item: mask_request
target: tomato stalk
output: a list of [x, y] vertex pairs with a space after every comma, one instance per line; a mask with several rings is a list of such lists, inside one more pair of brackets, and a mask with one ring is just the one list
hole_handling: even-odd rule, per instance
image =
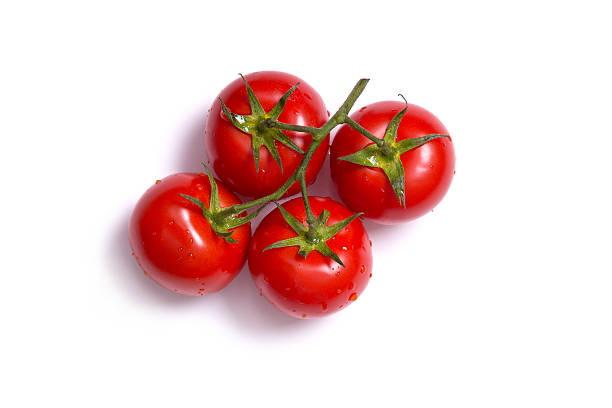
[[[264, 110], [245, 78], [241, 76], [245, 85], [251, 110], [251, 115], [239, 115], [230, 111], [220, 98], [223, 113], [234, 126], [244, 132], [251, 135], [253, 152], [256, 169], [259, 170], [259, 150], [264, 145], [282, 170], [282, 166], [275, 142], [281, 143], [303, 155], [302, 159], [298, 167], [282, 186], [274, 192], [258, 199], [224, 208], [219, 208], [216, 187], [213, 177], [209, 174], [212, 188], [209, 209], [200, 201], [192, 197], [181, 195], [186, 199], [200, 206], [205, 217], [210, 222], [215, 233], [230, 242], [235, 242], [231, 236], [232, 229], [249, 222], [271, 201], [275, 202], [287, 223], [291, 226], [298, 236], [274, 243], [264, 250], [289, 246], [299, 246], [299, 254], [305, 257], [314, 249], [344, 266], [337, 255], [326, 245], [327, 241], [362, 213], [356, 214], [331, 226], [326, 224], [329, 218], [329, 211], [325, 210], [316, 218], [309, 203], [305, 176], [306, 169], [316, 150], [331, 131], [338, 125], [347, 124], [374, 143], [361, 151], [339, 159], [366, 166], [382, 168], [389, 179], [394, 191], [401, 203], [405, 206], [403, 168], [399, 157], [403, 153], [438, 137], [449, 137], [444, 135], [428, 135], [424, 137], [396, 142], [397, 127], [407, 109], [403, 110], [394, 117], [382, 139], [378, 138], [353, 120], [348, 115], [354, 104], [365, 88], [370, 79], [360, 79], [353, 88], [345, 101], [331, 118], [320, 127], [313, 127], [289, 124], [277, 121], [288, 99], [300, 83], [297, 83], [282, 96], [273, 109], [268, 112]], [[306, 212], [306, 227], [286, 211], [276, 201], [282, 197], [295, 182], [299, 183]], [[304, 132], [312, 136], [312, 141], [305, 153], [281, 131]], [[258, 209], [245, 216], [240, 216], [245, 210], [258, 207]]]
[[288, 124], [278, 121], [272, 118], [267, 118], [258, 125], [264, 128], [302, 132], [311, 134], [313, 139], [303, 158], [298, 167], [289, 179], [276, 191], [266, 196], [247, 202], [222, 209], [221, 212], [228, 215], [235, 215], [251, 208], [265, 205], [271, 201], [280, 199], [291, 186], [301, 177], [305, 176], [306, 169], [314, 153], [325, 137], [332, 129], [341, 124], [347, 123], [348, 114], [351, 109], [369, 81], [369, 79], [360, 79], [353, 88], [345, 101], [338, 110], [325, 124], [318, 128], [312, 127]]
[[[346, 156], [339, 157], [339, 159], [359, 165], [378, 168], [382, 169], [388, 179], [397, 198], [402, 206], [406, 207], [405, 188], [405, 177], [403, 165], [400, 157], [404, 153], [440, 137], [449, 137], [448, 135], [434, 134], [430, 134], [425, 136], [397, 141], [397, 134], [401, 120], [407, 111], [408, 103], [401, 93], [400, 95], [404, 100], [406, 106], [399, 112], [395, 115], [389, 124], [382, 139], [377, 138], [373, 135], [371, 135], [375, 140], [375, 144], [367, 146], [362, 150]], [[354, 125], [349, 123], [354, 129], [365, 135], [360, 129], [364, 129], [354, 121]]]

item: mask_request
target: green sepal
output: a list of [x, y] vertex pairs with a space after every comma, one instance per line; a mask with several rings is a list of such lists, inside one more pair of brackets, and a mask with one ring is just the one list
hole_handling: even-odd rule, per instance
[[215, 180], [207, 166], [203, 164], [206, 170], [210, 185], [210, 199], [208, 209], [202, 201], [194, 197], [179, 193], [178, 195], [186, 199], [200, 208], [204, 217], [209, 223], [215, 234], [224, 239], [229, 243], [236, 243], [237, 241], [232, 236], [234, 229], [249, 222], [258, 215], [264, 206], [263, 206], [241, 218], [236, 214], [224, 212], [220, 204], [218, 187]]
[[211, 218], [212, 218], [212, 214], [210, 212], [206, 207], [202, 201], [194, 197], [179, 193], [178, 195], [188, 200], [199, 207], [202, 210], [203, 214], [207, 220]]
[[404, 108], [393, 117], [387, 128], [385, 132], [384, 139], [385, 143], [391, 145], [396, 142], [398, 128], [403, 117], [407, 111], [407, 103]]
[[234, 218], [231, 220], [227, 222], [228, 228], [235, 228], [239, 226], [243, 225], [249, 222], [259, 214], [265, 206], [266, 205], [262, 205], [262, 206], [243, 217]]
[[302, 223], [298, 220], [285, 209], [276, 201], [274, 201], [275, 204], [281, 213], [281, 214], [289, 226], [298, 234], [303, 234], [307, 232], [308, 228]]
[[[323, 219], [325, 220], [324, 226], [325, 224], [325, 232], [323, 235], [324, 240], [326, 241], [334, 236], [349, 225], [354, 219], [364, 214], [361, 212], [353, 214], [353, 215], [330, 226], [326, 226], [327, 219]], [[327, 216], [329, 216], [329, 212], [327, 212]], [[323, 211], [322, 214], [323, 216]]]
[[256, 171], [259, 172], [259, 167], [260, 149], [262, 145], [268, 150], [275, 161], [283, 172], [281, 160], [275, 142], [276, 141], [301, 154], [305, 154], [303, 150], [281, 130], [265, 126], [265, 121], [270, 119], [275, 120], [280, 116], [288, 99], [298, 86], [299, 82], [292, 87], [282, 96], [274, 107], [270, 112], [266, 113], [253, 91], [244, 77], [239, 74], [244, 81], [251, 110], [251, 114], [247, 115], [242, 115], [236, 114], [230, 111], [221, 98], [219, 99], [223, 113], [234, 126], [243, 132], [251, 135], [252, 141], [252, 148]]
[[346, 227], [356, 218], [364, 213], [358, 213], [353, 215], [332, 225], [326, 225], [331, 213], [325, 208], [316, 220], [307, 227], [282, 207], [279, 203], [275, 202], [284, 219], [297, 235], [297, 236], [275, 242], [264, 249], [263, 251], [278, 248], [298, 246], [298, 255], [306, 258], [311, 251], [315, 250], [323, 255], [332, 259], [343, 267], [346, 267], [338, 255], [330, 249], [326, 242]]
[[252, 113], [252, 115], [264, 115], [265, 111], [254, 93], [252, 89], [242, 74], [239, 74], [243, 81], [247, 90], [247, 94]]
[[429, 142], [435, 139], [442, 137], [449, 138], [449, 135], [437, 134], [430, 134], [425, 136], [415, 138], [407, 139], [402, 140], [396, 143], [396, 147], [399, 153], [402, 154], [406, 152]]
[[353, 163], [359, 165], [370, 167], [375, 167], [379, 168], [383, 166], [384, 156], [380, 148], [375, 144], [371, 144], [363, 149], [352, 154], [345, 156], [339, 157], [339, 159]]
[[345, 267], [344, 263], [343, 263], [338, 255], [329, 248], [325, 242], [323, 242], [315, 249], [323, 255], [332, 259], [342, 266], [343, 267]]
[[206, 171], [209, 181], [211, 188], [209, 208], [213, 214], [220, 210], [219, 193], [217, 184], [212, 175], [209, 168], [203, 163], [202, 164]]
[[283, 95], [279, 100], [272, 110], [268, 112], [267, 116], [275, 120], [279, 118], [283, 110], [288, 99], [295, 90], [300, 84], [300, 82], [298, 82]]
[[359, 165], [370, 167], [381, 168], [387, 177], [396, 196], [403, 208], [406, 204], [405, 191], [405, 178], [403, 166], [400, 156], [404, 153], [440, 137], [449, 137], [448, 135], [432, 134], [421, 137], [406, 139], [396, 142], [398, 129], [401, 121], [407, 110], [407, 105], [392, 118], [385, 132], [382, 145], [372, 144], [367, 146], [363, 149], [347, 156], [340, 157], [339, 159]]
[[286, 247], [293, 246], [299, 246], [299, 251], [300, 253], [305, 250], [309, 252], [312, 250], [311, 245], [307, 244], [304, 239], [300, 236], [294, 237], [278, 241], [266, 247], [263, 251], [266, 251], [270, 249]]
[[399, 156], [383, 164], [382, 169], [385, 174], [390, 182], [392, 188], [394, 192], [402, 207], [405, 207], [405, 177], [403, 165], [404, 164], [400, 161]]

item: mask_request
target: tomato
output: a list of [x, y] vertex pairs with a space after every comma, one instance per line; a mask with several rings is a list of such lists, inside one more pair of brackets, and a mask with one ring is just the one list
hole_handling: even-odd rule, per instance
[[[331, 174], [340, 196], [344, 203], [355, 212], [363, 212], [365, 216], [376, 222], [384, 224], [394, 224], [412, 220], [429, 212], [441, 201], [449, 188], [454, 174], [455, 157], [452, 139], [445, 137], [441, 137], [401, 154], [400, 158], [404, 173], [405, 207], [401, 204], [393, 190], [388, 177], [381, 168], [363, 166], [339, 159], [361, 150], [374, 143], [345, 123], [338, 131], [331, 146]], [[448, 134], [447, 129], [433, 114], [418, 106], [394, 101], [384, 101], [371, 104], [361, 109], [350, 117], [375, 136], [382, 139], [388, 126], [396, 114], [405, 108], [407, 109], [397, 129], [397, 141], [434, 134]]]
[[[297, 236], [284, 219], [280, 211], [276, 209], [263, 219], [252, 238], [249, 250], [248, 262], [252, 277], [261, 294], [273, 305], [281, 311], [296, 318], [315, 318], [325, 316], [344, 308], [358, 298], [368, 284], [372, 269], [372, 256], [371, 245], [367, 233], [360, 220], [356, 219], [326, 242], [329, 248], [338, 255], [345, 267], [315, 250], [311, 251], [305, 258], [299, 255], [297, 246], [263, 250], [277, 241]], [[332, 225], [354, 214], [341, 204], [326, 197], [310, 197], [310, 205], [315, 216], [319, 216], [325, 208], [331, 213], [327, 225]], [[299, 197], [282, 204], [288, 212], [305, 225], [306, 213], [302, 199]]]
[[[133, 254], [146, 275], [165, 288], [184, 295], [200, 296], [216, 292], [225, 287], [239, 272], [245, 263], [251, 231], [249, 223], [234, 229], [232, 237], [238, 242], [230, 243], [215, 234], [199, 207], [177, 194], [185, 194], [207, 203], [210, 199], [211, 185], [206, 175], [191, 173], [178, 173], [159, 180], [146, 191], [135, 206], [129, 222], [129, 239], [133, 250]], [[217, 181], [221, 208], [240, 203], [239, 198]]]
[[[261, 197], [277, 190], [295, 171], [302, 159], [303, 155], [278, 141], [271, 142], [277, 147], [283, 171], [265, 146], [259, 147], [259, 166], [257, 170], [253, 154], [252, 135], [243, 132], [233, 125], [222, 111], [220, 97], [231, 112], [242, 115], [247, 115], [252, 113], [244, 81], [240, 77], [223, 89], [209, 111], [205, 134], [207, 154], [217, 176], [232, 190], [249, 197]], [[281, 122], [303, 126], [320, 127], [325, 123], [329, 115], [322, 99], [312, 87], [297, 77], [286, 73], [271, 71], [263, 71], [246, 75], [245, 78], [265, 111], [268, 112], [273, 109], [281, 97], [297, 83], [301, 83], [290, 96], [278, 119]], [[306, 170], [306, 180], [308, 184], [313, 183], [326, 157], [330, 144], [328, 135], [315, 152]], [[281, 131], [301, 149], [305, 152], [312, 141], [312, 135], [290, 131]], [[286, 195], [291, 195], [298, 192], [300, 186], [295, 182]]]

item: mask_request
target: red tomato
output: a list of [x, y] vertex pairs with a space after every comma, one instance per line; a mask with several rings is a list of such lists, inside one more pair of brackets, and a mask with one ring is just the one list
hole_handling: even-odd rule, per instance
[[[177, 194], [185, 194], [199, 199], [208, 205], [210, 198], [210, 184], [207, 175], [191, 173], [179, 173], [164, 178], [148, 189], [138, 202], [130, 218], [129, 225], [129, 239], [136, 259], [146, 275], [165, 288], [184, 295], [200, 296], [216, 292], [225, 287], [238, 273], [245, 263], [250, 235], [250, 224], [245, 224], [235, 229], [232, 236], [239, 242], [231, 244], [215, 234], [199, 207]], [[241, 202], [234, 194], [217, 181], [219, 192], [219, 200], [221, 207], [227, 207]]]
[[[274, 192], [292, 175], [301, 162], [303, 155], [280, 143], [275, 141], [283, 168], [283, 173], [265, 146], [260, 147], [259, 170], [257, 172], [252, 151], [251, 136], [234, 127], [223, 113], [217, 97], [209, 112], [206, 127], [206, 147], [209, 159], [218, 177], [232, 190], [249, 197], [260, 197]], [[289, 98], [278, 120], [285, 123], [307, 126], [320, 127], [327, 121], [329, 115], [322, 99], [312, 87], [297, 77], [286, 73], [271, 71], [261, 71], [244, 76], [266, 112], [270, 111], [287, 91], [299, 81], [300, 84]], [[221, 91], [219, 95], [231, 112], [242, 115], [251, 113], [247, 92], [242, 78], [238, 78]], [[309, 185], [314, 182], [327, 154], [329, 146], [329, 135], [315, 151], [306, 171], [306, 180]], [[287, 136], [305, 152], [312, 141], [311, 135], [303, 133], [284, 131]], [[296, 182], [286, 195], [298, 193], [299, 186]]]
[[[339, 129], [331, 146], [331, 174], [343, 202], [355, 212], [363, 212], [366, 217], [383, 224], [395, 224], [418, 218], [434, 208], [445, 195], [450, 185], [454, 174], [455, 158], [453, 144], [450, 138], [438, 138], [412, 150], [407, 151], [400, 156], [404, 170], [406, 207], [402, 207], [385, 173], [379, 168], [362, 166], [338, 159], [361, 150], [374, 143], [346, 124]], [[409, 104], [406, 113], [400, 123], [397, 135], [397, 141], [434, 134], [448, 134], [447, 129], [435, 116], [423, 108]], [[377, 137], [382, 138], [392, 118], [407, 105], [396, 101], [384, 101], [365, 106], [350, 117]]]
[[[298, 255], [298, 246], [270, 249], [263, 252], [263, 249], [278, 241], [296, 236], [296, 234], [284, 220], [279, 210], [275, 209], [263, 219], [252, 238], [248, 256], [249, 267], [254, 281], [261, 294], [274, 306], [288, 315], [299, 318], [317, 318], [336, 312], [356, 300], [368, 284], [372, 268], [372, 259], [371, 246], [367, 233], [359, 219], [353, 220], [348, 226], [326, 242], [330, 249], [338, 255], [346, 267], [344, 268], [335, 261], [314, 250], [305, 258]], [[314, 216], [318, 216], [324, 208], [331, 212], [327, 226], [354, 215], [349, 209], [327, 197], [309, 197]], [[282, 204], [284, 208], [305, 225], [306, 214], [302, 199], [299, 197]]]

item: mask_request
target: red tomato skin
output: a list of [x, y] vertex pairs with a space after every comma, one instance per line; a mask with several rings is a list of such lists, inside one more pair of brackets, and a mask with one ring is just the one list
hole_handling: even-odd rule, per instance
[[[366, 287], [371, 276], [372, 266], [372, 254], [370, 241], [366, 231], [359, 219], [354, 220], [342, 231], [327, 241], [328, 247], [339, 255], [346, 268], [314, 250], [305, 258], [298, 255], [298, 246], [273, 249], [263, 252], [264, 248], [277, 241], [297, 235], [286, 223], [279, 210], [275, 209], [262, 220], [251, 241], [248, 260], [252, 278], [261, 295], [279, 310], [290, 316], [298, 318], [317, 318], [329, 315], [347, 306], [360, 296]], [[330, 211], [329, 225], [351, 216], [352, 212], [341, 204], [326, 197], [310, 197], [311, 208], [316, 217], [325, 208]], [[285, 209], [305, 224], [306, 216], [302, 198], [298, 197], [283, 204]]]
[[[208, 204], [210, 199], [210, 184], [207, 175], [191, 173], [178, 173], [159, 180], [147, 190], [137, 203], [129, 220], [129, 238], [135, 258], [145, 273], [158, 284], [174, 292], [185, 295], [196, 296], [217, 292], [226, 286], [240, 271], [246, 260], [251, 230], [249, 223], [234, 229], [233, 237], [239, 242], [231, 244], [215, 234], [199, 207], [177, 194], [182, 193], [199, 199]], [[241, 202], [238, 198], [218, 181], [220, 207], [226, 207]]]
[[[455, 170], [455, 155], [451, 138], [438, 138], [401, 155], [405, 176], [406, 208], [401, 206], [391, 187], [389, 180], [380, 168], [373, 168], [357, 165], [337, 158], [357, 152], [374, 143], [347, 125], [342, 125], [335, 137], [331, 147], [330, 158], [331, 175], [342, 200], [354, 212], [360, 212], [373, 221], [383, 224], [396, 224], [406, 222], [417, 218], [432, 210], [443, 198], [450, 186]], [[446, 128], [433, 114], [418, 106], [409, 104], [398, 130], [397, 141], [433, 134], [449, 134]], [[405, 107], [405, 103], [394, 101], [382, 101], [365, 106], [350, 117], [377, 137], [382, 138], [388, 125], [394, 116]]]
[[[207, 120], [205, 135], [206, 147], [209, 160], [218, 176], [231, 190], [249, 197], [262, 197], [275, 191], [291, 176], [302, 160], [302, 155], [278, 142], [276, 144], [283, 166], [283, 173], [265, 146], [260, 148], [259, 171], [257, 173], [252, 152], [251, 137], [233, 126], [222, 112], [219, 98], [215, 98]], [[245, 77], [266, 112], [272, 109], [285, 92], [298, 82], [300, 83], [287, 102], [283, 111], [279, 118], [281, 122], [298, 125], [320, 127], [326, 122], [329, 116], [322, 98], [312, 87], [299, 78], [286, 73], [273, 71], [262, 71], [249, 74]], [[250, 114], [251, 111], [244, 82], [239, 77], [220, 92], [219, 96], [231, 111], [237, 114]], [[307, 167], [306, 182], [311, 185], [315, 180], [326, 157], [329, 147], [329, 134], [317, 149]], [[312, 135], [303, 133], [283, 131], [291, 139], [305, 152], [312, 141]], [[296, 182], [284, 196], [293, 195], [299, 191], [299, 186]]]

